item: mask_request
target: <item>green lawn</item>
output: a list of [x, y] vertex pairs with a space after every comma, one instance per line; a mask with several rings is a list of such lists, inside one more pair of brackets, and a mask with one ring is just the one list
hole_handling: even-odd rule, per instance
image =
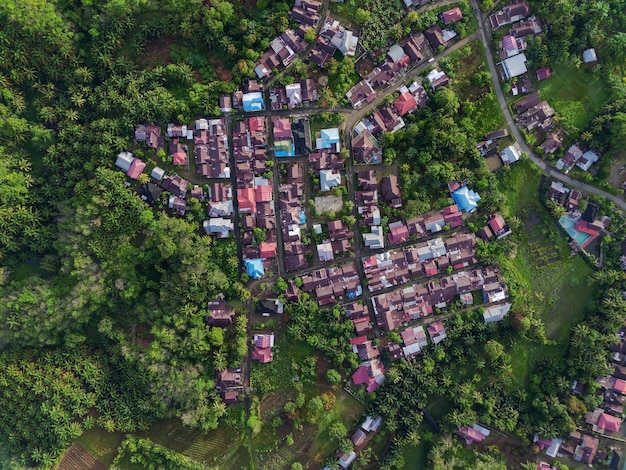
[[421, 470], [426, 468], [426, 462], [428, 447], [426, 443], [422, 441], [419, 445], [415, 446], [410, 445], [406, 445], [403, 450], [403, 456], [405, 460], [405, 470]]
[[562, 124], [569, 133], [575, 136], [584, 129], [597, 114], [608, 97], [606, 84], [589, 70], [582, 67], [578, 69], [568, 64], [552, 64], [551, 68], [552, 74], [551, 78], [538, 83], [540, 96], [548, 102], [562, 118]]

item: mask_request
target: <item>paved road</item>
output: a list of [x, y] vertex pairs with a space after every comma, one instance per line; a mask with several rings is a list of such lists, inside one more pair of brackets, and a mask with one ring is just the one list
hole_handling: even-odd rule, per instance
[[531, 148], [527, 145], [515, 123], [507, 104], [499, 82], [499, 76], [497, 72], [494, 60], [489, 47], [488, 37], [490, 37], [490, 33], [487, 29], [485, 21], [486, 19], [485, 14], [480, 11], [475, 0], [469, 0], [477, 14], [480, 37], [485, 50], [492, 79], [495, 91], [502, 111], [513, 136], [522, 150], [543, 172], [553, 178], [561, 181], [572, 187], [587, 193], [605, 197], [613, 201], [617, 206], [626, 212], [626, 202], [623, 196], [616, 196], [600, 189], [577, 180], [557, 170], [545, 162], [542, 158], [535, 154]]

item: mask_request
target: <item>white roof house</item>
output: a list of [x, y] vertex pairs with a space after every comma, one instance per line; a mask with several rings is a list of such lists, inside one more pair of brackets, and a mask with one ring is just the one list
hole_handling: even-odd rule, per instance
[[402, 48], [398, 44], [394, 44], [389, 50], [387, 53], [388, 57], [395, 63], [402, 61], [406, 55], [406, 54]]
[[195, 121], [195, 126], [196, 130], [208, 130], [209, 126], [209, 123], [207, 119], [202, 118]]
[[302, 100], [301, 85], [298, 81], [298, 83], [289, 84], [285, 86], [286, 95], [289, 102], [287, 106], [291, 109], [302, 105]]
[[585, 151], [582, 155], [576, 162], [576, 166], [577, 166], [584, 171], [588, 171], [591, 165], [599, 160], [599, 155], [592, 151]]
[[157, 181], [161, 181], [162, 179], [165, 175], [165, 170], [157, 166], [155, 166], [152, 171], [151, 174], [151, 178]]
[[217, 218], [212, 218], [203, 222], [203, 228], [207, 234], [216, 236], [219, 238], [228, 238], [230, 232], [234, 231], [234, 225], [232, 220], [221, 217], [215, 217]]
[[129, 170], [131, 165], [135, 158], [131, 152], [123, 151], [118, 154], [115, 164], [116, 166], [126, 172]]
[[485, 323], [491, 323], [501, 321], [506, 315], [510, 310], [513, 304], [508, 303], [488, 308], [484, 311], [483, 315]]
[[341, 185], [341, 174], [332, 170], [320, 170], [320, 186], [322, 192], [328, 191], [334, 187]]
[[363, 233], [363, 239], [366, 247], [373, 249], [379, 249], [384, 248], [384, 239], [382, 227], [377, 225], [371, 227], [371, 233]]
[[503, 69], [507, 79], [508, 79], [522, 75], [527, 72], [526, 61], [527, 61], [526, 57], [524, 53], [519, 54], [514, 56], [506, 59], [502, 61]]
[[317, 245], [317, 250], [319, 259], [321, 262], [332, 261], [334, 260], [333, 250], [330, 242], [325, 242], [327, 243], [322, 243]]
[[598, 61], [596, 52], [594, 48], [589, 48], [583, 52], [583, 62], [586, 63], [593, 63]]
[[505, 148], [502, 152], [501, 157], [504, 164], [511, 164], [516, 162], [520, 160], [521, 156], [521, 150], [516, 142], [515, 144]]

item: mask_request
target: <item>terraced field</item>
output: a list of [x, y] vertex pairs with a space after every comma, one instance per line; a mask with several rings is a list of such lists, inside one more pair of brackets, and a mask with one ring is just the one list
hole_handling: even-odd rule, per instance
[[250, 463], [246, 460], [247, 450], [241, 446], [241, 434], [230, 427], [223, 426], [218, 429], [205, 434], [200, 431], [184, 427], [178, 419], [167, 419], [154, 424], [148, 431], [138, 434], [142, 437], [148, 437], [154, 442], [176, 451], [196, 461], [212, 467], [217, 466], [221, 468], [227, 462], [224, 468], [240, 470], [241, 466], [234, 462], [235, 466], [230, 465], [234, 457], [242, 453], [242, 462], [245, 464], [244, 468], [248, 468]]
[[88, 451], [81, 445], [75, 442], [72, 447], [65, 453], [58, 467], [58, 470], [106, 470], [106, 466], [100, 462]]

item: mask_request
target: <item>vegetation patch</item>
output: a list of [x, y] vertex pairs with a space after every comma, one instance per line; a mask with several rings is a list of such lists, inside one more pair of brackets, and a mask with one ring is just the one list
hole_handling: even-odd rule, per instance
[[593, 118], [598, 114], [608, 97], [606, 82], [596, 74], [585, 68], [577, 68], [571, 65], [562, 63], [551, 64], [552, 75], [550, 79], [542, 81], [538, 84], [540, 96], [547, 101], [553, 107], [560, 117], [560, 123], [571, 136], [576, 136], [588, 126]]

